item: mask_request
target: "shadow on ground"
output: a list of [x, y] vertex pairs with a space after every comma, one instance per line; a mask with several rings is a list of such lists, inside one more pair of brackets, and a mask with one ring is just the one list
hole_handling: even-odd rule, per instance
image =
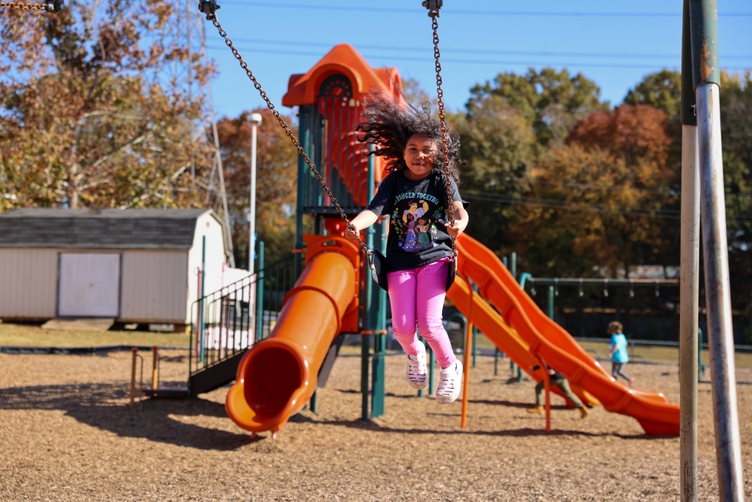
[[[379, 423], [378, 419], [366, 421], [358, 420], [320, 420], [303, 413], [291, 417], [290, 422], [305, 423], [312, 423], [358, 429], [387, 433], [404, 434], [449, 435], [457, 435], [507, 437], [533, 437], [537, 436], [550, 437], [560, 436], [581, 437], [611, 437], [634, 440], [654, 440], [659, 437], [644, 435], [626, 435], [617, 433], [605, 432], [594, 433], [585, 431], [561, 429], [555, 429], [548, 433], [542, 428], [533, 428], [482, 430], [441, 430], [410, 427], [397, 427], [385, 426]], [[458, 416], [458, 413], [450, 415]]]
[[131, 408], [120, 403], [129, 396], [123, 385], [99, 384], [72, 384], [53, 386], [32, 386], [0, 389], [0, 410], [60, 410], [80, 422], [124, 437], [143, 438], [153, 441], [206, 450], [233, 450], [260, 439], [252, 439], [250, 435], [240, 434], [185, 423], [171, 417], [178, 416], [194, 416], [227, 417], [222, 404], [198, 398], [174, 399], [143, 399]]

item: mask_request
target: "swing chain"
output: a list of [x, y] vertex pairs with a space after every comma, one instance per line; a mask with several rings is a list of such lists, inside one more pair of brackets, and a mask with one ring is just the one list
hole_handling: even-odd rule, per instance
[[0, 8], [4, 8], [17, 9], [27, 11], [45, 11], [54, 13], [61, 12], [63, 5], [63, 0], [48, 0], [43, 3], [36, 4], [32, 4], [21, 2], [0, 2]]
[[[289, 138], [331, 201], [343, 221], [351, 228], [352, 226], [347, 216], [332, 192], [326, 184], [324, 180], [286, 122], [281, 116], [244, 60], [225, 31], [220, 25], [213, 10], [211, 13], [207, 12], [207, 19], [211, 21], [217, 29], [220, 36], [224, 39], [225, 43], [231, 50], [234, 56], [240, 62], [240, 67], [244, 70], [256, 89], [260, 94], [262, 98]], [[370, 257], [371, 252], [356, 231], [356, 237], [360, 247], [365, 254]], [[210, 2], [204, 2], [198, 5], [201, 10], [203, 4], [217, 3], [213, 0]]]
[[[444, 160], [444, 164], [443, 168], [446, 181], [446, 189], [448, 205], [447, 209], [450, 226], [453, 226], [455, 221], [454, 214], [454, 209], [452, 205], [451, 172], [449, 167], [450, 163], [447, 135], [448, 129], [446, 124], [444, 108], [442, 84], [438, 30], [438, 25], [439, 9], [442, 4], [442, 0], [425, 0], [422, 5], [429, 9], [429, 15], [432, 20], [432, 24], [435, 64], [437, 91], [437, 99], [438, 103], [442, 145]], [[452, 236], [452, 249], [456, 255], [455, 238]]]

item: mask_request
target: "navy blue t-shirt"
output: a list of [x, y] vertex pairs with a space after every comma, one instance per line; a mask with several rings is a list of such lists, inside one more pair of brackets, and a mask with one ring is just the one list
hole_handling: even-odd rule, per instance
[[[377, 193], [367, 208], [378, 216], [386, 215], [390, 216], [390, 228], [387, 243], [388, 271], [394, 271], [411, 269], [423, 266], [452, 255], [451, 237], [445, 229], [448, 224], [445, 177], [443, 172], [434, 170], [425, 178], [418, 180], [411, 180], [405, 176], [404, 169], [389, 173], [382, 181]], [[452, 179], [451, 184], [453, 201], [462, 201], [457, 187]]]

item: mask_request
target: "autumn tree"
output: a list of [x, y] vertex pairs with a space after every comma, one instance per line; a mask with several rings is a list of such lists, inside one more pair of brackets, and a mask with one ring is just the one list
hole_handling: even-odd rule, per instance
[[[267, 262], [274, 261], [289, 255], [294, 246], [297, 174], [297, 151], [270, 111], [265, 108], [253, 110], [263, 116], [262, 124], [257, 128], [256, 223], [257, 241], [264, 241]], [[227, 198], [234, 239], [233, 245], [237, 264], [248, 264], [249, 223], [247, 219], [250, 203], [251, 125], [250, 116], [252, 112], [245, 111], [235, 118], [222, 118], [217, 124], [227, 187]], [[288, 124], [292, 124], [292, 117], [283, 117]]]
[[204, 83], [214, 72], [198, 55], [175, 45], [168, 31], [170, 18], [175, 15], [172, 3], [164, 0], [117, 0], [104, 4], [90, 0], [70, 0], [59, 15], [35, 15], [22, 11], [4, 12], [0, 20], [0, 182], [0, 210], [23, 206], [102, 207], [179, 207], [204, 205], [207, 201], [214, 151], [197, 125], [207, 120], [206, 96], [192, 95], [167, 69], [174, 64], [188, 65], [193, 83]]
[[666, 131], [668, 118], [664, 112], [646, 105], [623, 105], [611, 111], [595, 113], [575, 126], [564, 145], [552, 149], [537, 160], [531, 174], [533, 189], [521, 211], [523, 215], [511, 231], [515, 239], [523, 245], [526, 265], [535, 274], [550, 276], [565, 276], [592, 275], [594, 267], [605, 269], [613, 278], [633, 265], [660, 263], [676, 248], [678, 232], [677, 214], [665, 211], [673, 196], [671, 189], [676, 173], [666, 162], [671, 141]]
[[661, 71], [650, 74], [644, 77], [642, 81], [637, 84], [634, 89], [630, 89], [624, 99], [624, 104], [635, 105], [645, 104], [665, 112], [670, 120], [680, 116], [681, 96], [681, 73], [675, 70], [663, 69]]
[[529, 189], [529, 165], [532, 159], [536, 138], [532, 127], [520, 110], [511, 106], [499, 96], [488, 95], [476, 100], [467, 114], [454, 119], [454, 124], [461, 137], [461, 156], [467, 163], [461, 170], [461, 194], [473, 204], [469, 231], [475, 235], [483, 235], [485, 244], [496, 250], [512, 244], [508, 238], [508, 227], [514, 217], [514, 211], [506, 204], [499, 204], [498, 197], [514, 197], [524, 193]]
[[595, 111], [608, 110], [609, 104], [600, 101], [600, 88], [593, 82], [579, 73], [572, 77], [566, 69], [559, 71], [549, 68], [544, 68], [540, 71], [530, 68], [524, 76], [511, 73], [501, 73], [492, 81], [477, 85], [471, 89], [471, 97], [466, 105], [468, 114], [473, 114], [475, 110], [482, 108], [488, 96], [498, 96], [505, 103], [521, 112], [535, 133], [538, 146], [542, 148], [563, 143], [570, 129], [578, 122]]

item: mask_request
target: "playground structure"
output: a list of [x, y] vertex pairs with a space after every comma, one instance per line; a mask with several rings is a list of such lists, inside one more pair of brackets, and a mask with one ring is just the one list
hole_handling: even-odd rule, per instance
[[[299, 230], [303, 214], [315, 214], [315, 228], [324, 235], [298, 235], [296, 259], [300, 277], [288, 293], [268, 338], [255, 337], [256, 343], [244, 354], [228, 354], [238, 371], [226, 402], [227, 414], [241, 427], [252, 432], [277, 431], [313, 397], [318, 378], [334, 339], [341, 333], [356, 333], [377, 339], [377, 347], [383, 346], [386, 307], [384, 295], [369, 279], [358, 246], [343, 240], [345, 226], [334, 210], [333, 197], [350, 216], [364, 209], [382, 175], [380, 167], [352, 139], [363, 95], [376, 85], [396, 95], [400, 86], [397, 70], [373, 71], [352, 47], [343, 44], [334, 48], [306, 74], [292, 76], [283, 104], [300, 107], [302, 145], [321, 170], [321, 176], [333, 194], [324, 193], [303, 164], [299, 172]], [[545, 378], [543, 370], [532, 371], [543, 359], [567, 376], [577, 394], [589, 405], [603, 404], [607, 410], [635, 417], [649, 435], [679, 435], [679, 409], [659, 393], [630, 389], [614, 381], [586, 351], [537, 307], [490, 249], [465, 234], [458, 239], [460, 277], [447, 295], [463, 315], [537, 382]], [[372, 399], [371, 410], [365, 409], [363, 419], [376, 418], [383, 410], [383, 382], [378, 373], [383, 364], [383, 350], [373, 355], [364, 350], [363, 395]], [[211, 315], [197, 303], [204, 335], [197, 344], [215, 354], [222, 349], [206, 341], [206, 334], [225, 324], [232, 317]], [[198, 370], [192, 377], [192, 393], [196, 393], [202, 374]], [[211, 303], [231, 303], [236, 297], [229, 293]], [[208, 371], [226, 364], [220, 357], [207, 366]], [[367, 379], [369, 359], [373, 367], [371, 385]], [[378, 226], [374, 231], [383, 242], [385, 231]], [[366, 233], [369, 248], [376, 239]], [[476, 285], [479, 293], [473, 292], [470, 281]], [[226, 375], [224, 384], [233, 379]]]
[[[682, 294], [681, 338], [684, 342], [681, 351], [681, 491], [683, 500], [695, 500], [697, 491], [697, 385], [697, 306], [699, 246], [699, 221], [702, 216], [706, 292], [720, 498], [724, 500], [743, 500], [743, 487], [739, 430], [734, 379], [734, 364], [720, 133], [719, 93], [720, 79], [717, 49], [717, 20], [715, 0], [684, 0], [682, 78], [683, 157], [682, 162]], [[660, 395], [623, 394], [612, 386], [599, 386], [601, 369], [586, 359], [552, 326], [545, 326], [535, 311], [526, 311], [519, 295], [504, 282], [504, 273], [501, 269], [495, 276], [476, 276], [482, 296], [487, 294], [501, 314], [502, 321], [521, 332], [531, 354], [556, 361], [559, 370], [572, 381], [597, 393], [607, 409], [634, 414], [647, 433], [671, 433], [677, 425], [673, 419], [679, 408], [664, 409], [671, 419], [660, 423], [657, 409], [663, 405]], [[314, 291], [318, 302], [328, 300], [326, 326], [312, 336], [321, 346], [327, 343], [334, 322], [341, 330], [344, 302], [348, 297], [348, 290], [340, 291], [336, 297], [327, 293], [326, 286], [337, 282], [332, 277], [303, 272], [301, 278], [318, 277], [310, 283], [298, 281], [299, 292]], [[344, 184], [354, 204], [370, 198], [376, 182], [374, 165], [367, 156], [368, 172], [363, 174], [361, 162], [348, 169], [343, 166], [329, 165], [335, 175], [330, 181]], [[353, 277], [365, 296], [365, 315], [360, 316], [361, 334], [383, 333], [383, 296], [379, 297], [372, 284], [366, 285], [361, 270], [353, 270]], [[260, 426], [262, 430], [278, 430], [305, 396], [313, 396], [309, 380], [305, 380], [306, 388], [294, 390], [283, 414]], [[324, 351], [318, 346], [312, 352], [297, 358], [298, 369], [315, 370], [325, 361]], [[437, 64], [437, 81], [441, 97], [436, 26], [441, 0], [427, 0], [424, 4], [432, 14]], [[199, 300], [201, 325], [199, 332], [200, 362], [205, 362], [206, 299]], [[341, 234], [345, 226], [327, 221], [326, 210], [317, 214], [317, 230]], [[327, 194], [318, 198], [322, 208], [334, 198], [297, 141], [293, 140]], [[199, 7], [225, 36], [216, 18], [217, 0], [200, 2]], [[253, 401], [259, 394], [243, 389], [244, 400], [258, 417], [267, 404]], [[282, 310], [270, 340], [283, 333], [287, 319], [295, 309]], [[347, 97], [342, 106], [358, 106], [354, 94], [366, 90], [360, 87], [349, 96], [342, 85], [334, 85], [340, 96]], [[48, 2], [30, 10], [60, 11], [61, 2]], [[241, 363], [237, 381], [243, 382], [246, 375], [260, 375]], [[473, 309], [484, 306], [472, 300], [468, 306], [468, 320], [473, 319]], [[365, 185], [351, 183], [359, 174], [368, 176]], [[375, 233], [371, 230], [363, 247], [372, 247]], [[243, 358], [252, 361], [260, 341]], [[3, 7], [31, 9], [23, 4], [7, 3]], [[301, 105], [301, 136], [312, 132], [305, 130]], [[335, 206], [347, 223], [347, 215], [335, 201]], [[467, 289], [462, 299], [473, 298], [472, 289]], [[214, 368], [231, 366], [225, 361], [219, 360]], [[254, 84], [261, 89], [251, 72], [244, 66]], [[258, 385], [272, 386], [277, 382], [265, 380]], [[313, 267], [319, 260], [311, 257], [307, 267]], [[369, 317], [375, 306], [378, 314], [374, 320]], [[337, 76], [330, 66], [326, 77]], [[363, 337], [364, 356], [369, 347]], [[228, 43], [239, 60], [244, 63], [232, 45]], [[290, 352], [299, 348], [286, 345]], [[481, 308], [489, 318], [490, 310]], [[302, 237], [299, 232], [296, 251]], [[467, 275], [474, 272], [471, 264]], [[342, 264], [334, 267], [342, 272]]]

